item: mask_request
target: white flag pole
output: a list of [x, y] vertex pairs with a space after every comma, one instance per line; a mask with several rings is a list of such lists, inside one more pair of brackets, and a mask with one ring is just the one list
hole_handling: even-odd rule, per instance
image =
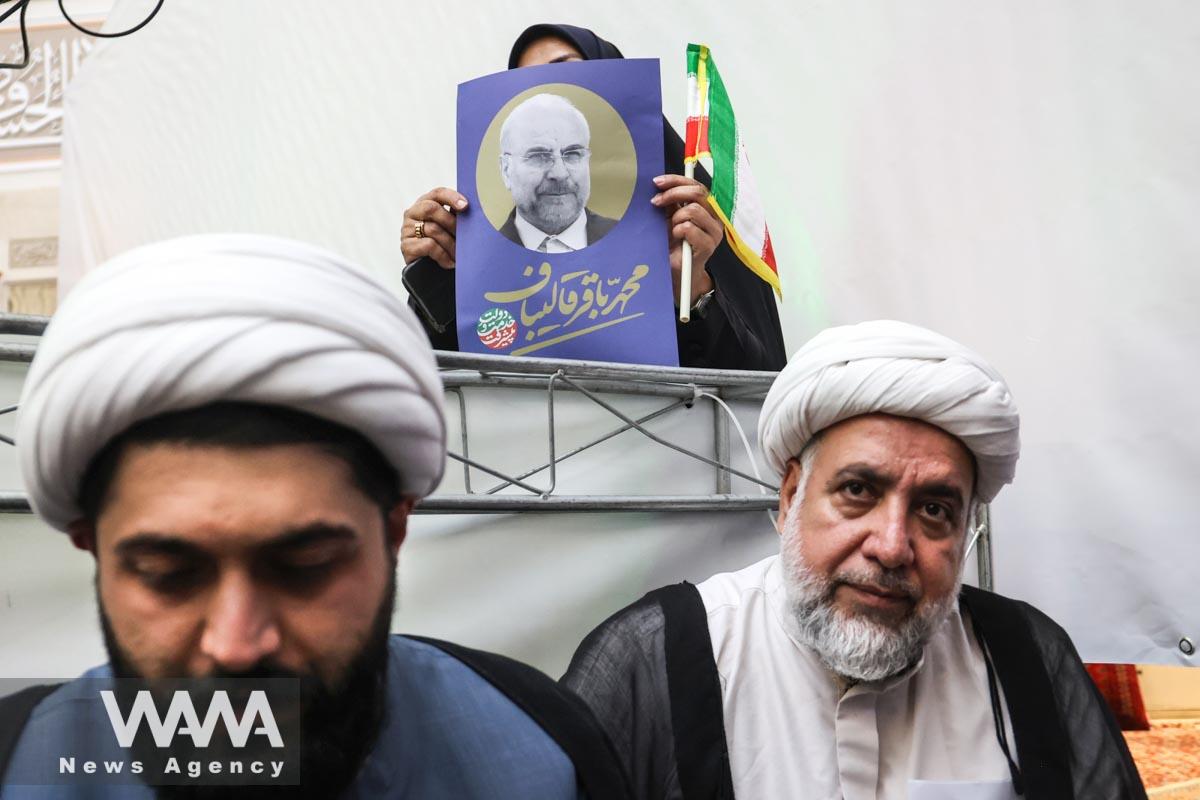
[[[680, 292], [678, 305], [680, 322], [687, 323], [690, 319], [692, 283], [693, 252], [690, 244], [686, 240], [682, 243], [681, 260]], [[707, 111], [707, 101], [706, 92], [702, 94], [698, 85], [698, 78], [689, 73], [687, 92], [688, 105], [687, 114], [690, 120], [693, 116], [702, 124]], [[689, 179], [694, 179], [695, 165], [696, 158], [687, 158], [687, 149], [685, 145], [685, 157], [684, 176]], [[700, 47], [701, 58], [700, 73], [703, 73], [703, 59], [706, 48]], [[701, 137], [698, 129], [696, 140], [697, 149]], [[694, 46], [689, 44], [688, 48], [689, 54]]]
[[[679, 308], [679, 321], [683, 323], [689, 322], [691, 305], [691, 279], [693, 255], [691, 245], [685, 240], [682, 245]], [[692, 179], [694, 175], [695, 161], [686, 161], [684, 171], [685, 177]]]

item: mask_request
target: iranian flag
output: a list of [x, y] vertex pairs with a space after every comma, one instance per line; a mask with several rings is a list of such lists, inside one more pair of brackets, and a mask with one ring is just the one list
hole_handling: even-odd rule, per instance
[[729, 244], [747, 266], [780, 294], [780, 281], [761, 199], [751, 172], [744, 144], [728, 94], [707, 46], [690, 43], [687, 48], [688, 78], [688, 113], [685, 148], [685, 163], [694, 164], [699, 158], [710, 158], [712, 162], [712, 188], [709, 201], [722, 220]]

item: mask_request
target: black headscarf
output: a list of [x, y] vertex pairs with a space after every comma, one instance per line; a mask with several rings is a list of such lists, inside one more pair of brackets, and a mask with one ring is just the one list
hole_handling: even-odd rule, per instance
[[590, 30], [572, 25], [550, 24], [536, 24], [526, 29], [516, 40], [511, 50], [508, 62], [508, 69], [515, 68], [524, 50], [535, 40], [548, 36], [553, 36], [571, 43], [583, 56], [585, 60], [610, 59], [620, 59], [625, 57], [615, 45], [599, 37]]
[[[515, 41], [508, 58], [508, 69], [514, 69], [523, 53], [532, 42], [545, 36], [554, 36], [570, 43], [582, 54], [584, 60], [617, 59], [625, 58], [617, 47], [588, 29], [570, 25], [541, 23], [528, 27]], [[684, 141], [663, 116], [664, 163], [666, 173], [684, 174]], [[701, 164], [696, 164], [696, 179], [711, 188], [711, 180]]]

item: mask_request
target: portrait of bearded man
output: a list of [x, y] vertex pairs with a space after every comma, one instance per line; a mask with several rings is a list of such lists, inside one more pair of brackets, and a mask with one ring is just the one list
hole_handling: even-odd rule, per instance
[[590, 127], [586, 118], [570, 101], [559, 95], [545, 93], [535, 95], [518, 104], [502, 123], [500, 134], [500, 171], [505, 186], [512, 194], [514, 208], [499, 230], [505, 237], [531, 250], [553, 253], [577, 251], [600, 240], [618, 222], [586, 208], [591, 192], [590, 156]]

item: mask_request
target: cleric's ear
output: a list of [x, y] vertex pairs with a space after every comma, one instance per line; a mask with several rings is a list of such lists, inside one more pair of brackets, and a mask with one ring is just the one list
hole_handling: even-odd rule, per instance
[[405, 497], [390, 510], [385, 518], [385, 543], [393, 558], [398, 557], [398, 552], [407, 534], [407, 520], [417, 501], [417, 497]]
[[96, 534], [94, 525], [87, 520], [79, 519], [69, 524], [67, 533], [75, 547], [90, 553], [96, 557]]
[[803, 472], [803, 467], [798, 459], [792, 458], [786, 464], [787, 469], [780, 490], [778, 515], [776, 519], [776, 526], [777, 532], [781, 532], [779, 528], [788, 517], [788, 513], [793, 504], [802, 500], [796, 495], [802, 482]]

